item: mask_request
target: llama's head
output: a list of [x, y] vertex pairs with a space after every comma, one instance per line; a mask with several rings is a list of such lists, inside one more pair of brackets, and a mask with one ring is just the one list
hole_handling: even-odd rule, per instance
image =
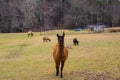
[[57, 34], [58, 42], [60, 44], [64, 44], [64, 40], [65, 34], [64, 32], [63, 35], [61, 35]]

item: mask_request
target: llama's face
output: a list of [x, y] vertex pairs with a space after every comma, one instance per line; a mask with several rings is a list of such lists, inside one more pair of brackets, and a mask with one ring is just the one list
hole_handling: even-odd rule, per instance
[[58, 43], [64, 43], [64, 38], [65, 34], [63, 33], [62, 37], [60, 34], [60, 37], [58, 33], [57, 35], [58, 39]]

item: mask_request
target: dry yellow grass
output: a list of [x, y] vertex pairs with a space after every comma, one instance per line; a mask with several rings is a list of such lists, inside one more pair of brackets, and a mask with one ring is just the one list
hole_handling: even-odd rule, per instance
[[[110, 33], [90, 34], [67, 34], [65, 37], [65, 42], [66, 44], [70, 44], [72, 47], [72, 49], [69, 49], [69, 56], [67, 61], [66, 62], [63, 72], [63, 80], [120, 80], [120, 34], [119, 32], [117, 33]], [[53, 35], [47, 35], [45, 36], [49, 36], [52, 41], [53, 42], [43, 43], [43, 40], [42, 42], [43, 35], [39, 36], [39, 33], [35, 33], [35, 35], [31, 38], [27, 38], [27, 34], [25, 33], [21, 33], [15, 34], [0, 34], [0, 80], [61, 80], [60, 77], [56, 77], [55, 74], [55, 68], [53, 59], [52, 55], [53, 49], [57, 42], [57, 38], [55, 34]], [[79, 46], [73, 46], [72, 39], [76, 37], [79, 41]]]

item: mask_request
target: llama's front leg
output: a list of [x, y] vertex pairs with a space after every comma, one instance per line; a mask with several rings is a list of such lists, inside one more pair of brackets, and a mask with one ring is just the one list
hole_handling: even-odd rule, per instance
[[60, 77], [63, 78], [62, 72], [63, 70], [64, 65], [64, 61], [62, 61], [61, 64], [61, 72]]
[[59, 74], [59, 70], [60, 62], [56, 62], [56, 76], [60, 75]]

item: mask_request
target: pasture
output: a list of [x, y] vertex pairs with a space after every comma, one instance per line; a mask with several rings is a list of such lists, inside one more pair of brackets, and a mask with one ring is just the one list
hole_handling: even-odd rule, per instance
[[[27, 33], [10, 33], [0, 34], [0, 80], [116, 80], [120, 80], [120, 32], [112, 33], [89, 34], [66, 34], [65, 39], [65, 44], [70, 44], [72, 47], [72, 49], [69, 49], [69, 53], [68, 58], [65, 64], [63, 72], [63, 77], [62, 79], [58, 76], [57, 78], [55, 75], [55, 69], [53, 57], [53, 49], [57, 43], [57, 39], [56, 34], [52, 33], [54, 35], [48, 35], [51, 40], [51, 42], [43, 43], [42, 39], [44, 35], [40, 35], [40, 33], [36, 32], [33, 37], [28, 38]], [[79, 41], [79, 45], [77, 46], [73, 46], [72, 39], [76, 37]], [[66, 31], [64, 32], [68, 32], [70, 31]]]

